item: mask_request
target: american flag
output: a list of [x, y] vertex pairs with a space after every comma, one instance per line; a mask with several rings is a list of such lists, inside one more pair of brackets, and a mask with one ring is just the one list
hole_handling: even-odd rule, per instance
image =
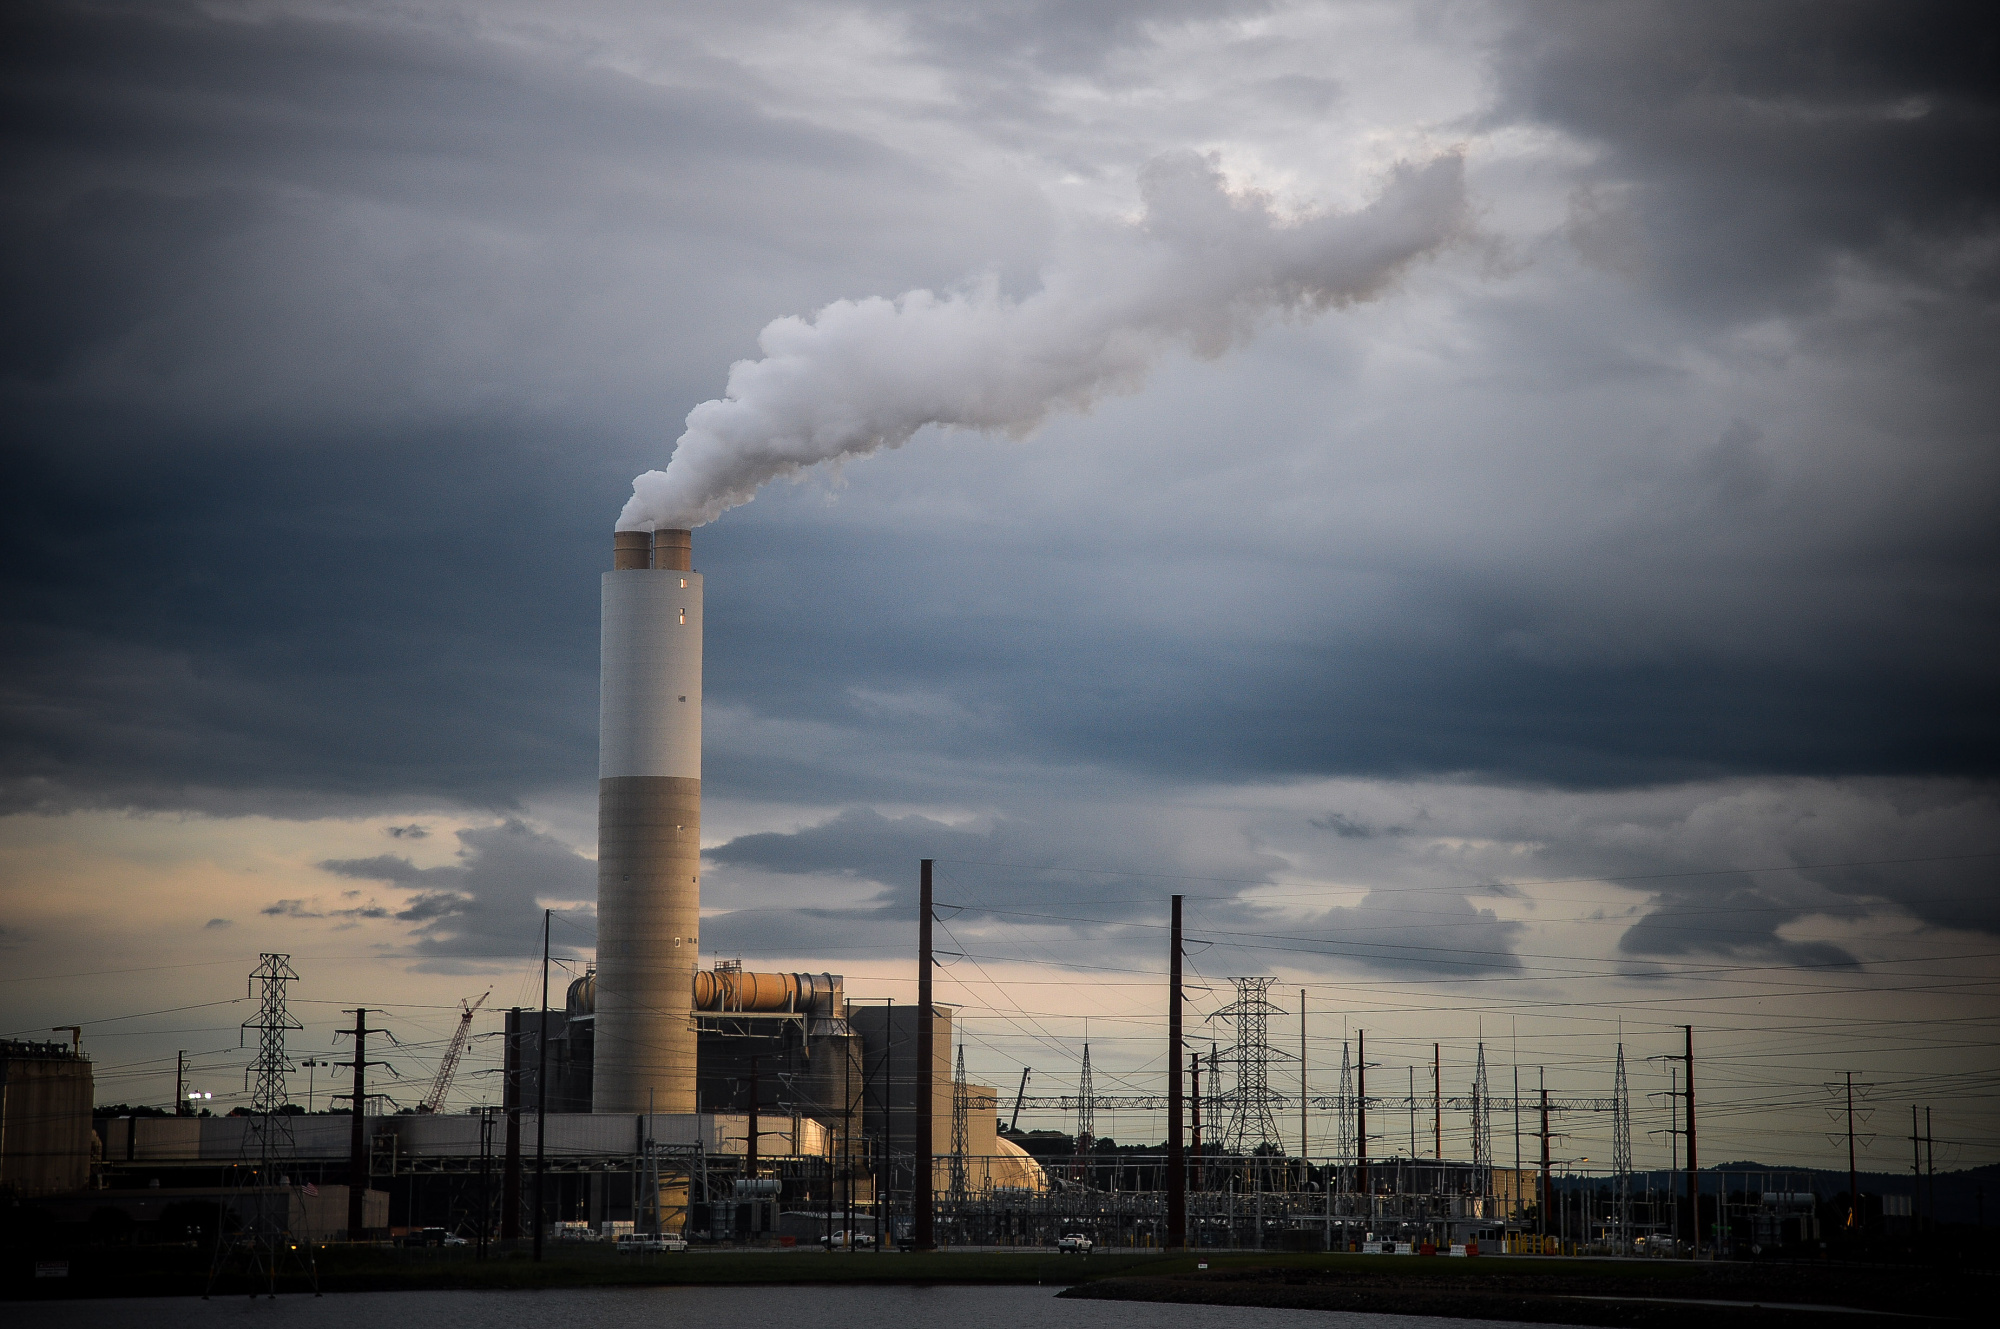
[[317, 1197], [319, 1193], [317, 1187], [314, 1183], [307, 1181], [302, 1185], [302, 1192], [305, 1196], [312, 1197]]

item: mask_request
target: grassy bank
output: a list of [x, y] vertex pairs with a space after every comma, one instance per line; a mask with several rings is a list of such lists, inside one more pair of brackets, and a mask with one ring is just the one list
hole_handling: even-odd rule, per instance
[[[1993, 1291], [1997, 1280], [1949, 1270], [1567, 1259], [1460, 1259], [1240, 1253], [1176, 1256], [1112, 1253], [1082, 1258], [1046, 1252], [828, 1253], [815, 1250], [624, 1255], [602, 1248], [552, 1247], [540, 1264], [521, 1252], [494, 1252], [483, 1262], [465, 1248], [423, 1250], [334, 1246], [316, 1252], [321, 1292], [785, 1284], [1039, 1284], [1068, 1287], [1065, 1296], [1237, 1306], [1362, 1311], [1610, 1326], [1685, 1325], [1692, 1302], [1754, 1302], [1765, 1309], [1699, 1305], [1704, 1329], [1725, 1329], [1825, 1313], [1771, 1310], [1772, 1306], [1797, 1303], [1959, 1319]], [[10, 1252], [0, 1273], [0, 1297], [13, 1299], [201, 1295], [208, 1283], [209, 1253], [182, 1247], [84, 1249], [70, 1252], [68, 1278], [34, 1279], [32, 1260]], [[244, 1296], [250, 1288], [239, 1273], [217, 1289], [218, 1295]], [[278, 1285], [282, 1294], [307, 1292], [306, 1280], [289, 1274]]]
[[[525, 1252], [492, 1252], [484, 1262], [466, 1248], [416, 1250], [333, 1246], [316, 1251], [319, 1289], [324, 1292], [442, 1289], [521, 1289], [612, 1286], [917, 1283], [1059, 1285], [1146, 1270], [1194, 1269], [1194, 1260], [1135, 1254], [1104, 1254], [1085, 1258], [1035, 1251], [1000, 1253], [829, 1253], [817, 1250], [671, 1253], [626, 1256], [603, 1248], [550, 1248], [538, 1264]], [[33, 1259], [10, 1254], [0, 1275], [0, 1297], [11, 1299], [201, 1295], [208, 1284], [211, 1253], [182, 1247], [79, 1249], [66, 1255], [70, 1274], [60, 1279], [34, 1277]], [[307, 1280], [288, 1271], [278, 1282], [281, 1294], [309, 1290]], [[244, 1295], [249, 1285], [239, 1273], [224, 1281], [230, 1295]]]
[[1247, 1307], [1371, 1312], [1586, 1325], [1685, 1328], [1692, 1312], [1706, 1329], [1827, 1321], [1838, 1309], [1841, 1324], [1875, 1315], [1956, 1321], [1986, 1318], [1997, 1283], [1992, 1276], [1957, 1270], [1853, 1266], [1556, 1259], [1436, 1259], [1353, 1256], [1304, 1256], [1278, 1261], [1249, 1257], [1213, 1262], [1208, 1270], [1161, 1268], [1110, 1275], [1064, 1292], [1065, 1297]]

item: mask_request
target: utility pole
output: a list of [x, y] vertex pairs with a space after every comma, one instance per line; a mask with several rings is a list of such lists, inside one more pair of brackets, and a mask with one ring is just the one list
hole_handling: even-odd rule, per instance
[[1443, 1161], [1441, 1116], [1442, 1106], [1441, 1079], [1441, 1044], [1434, 1042], [1434, 1124], [1434, 1158]]
[[1512, 1196], [1515, 1216], [1519, 1216], [1521, 1193], [1522, 1149], [1520, 1095], [1518, 1056], [1518, 1042], [1517, 1037], [1514, 1052], [1515, 1063], [1512, 1070], [1513, 1098], [1514, 1170], [1512, 1184]]
[[1538, 1209], [1539, 1225], [1542, 1235], [1546, 1236], [1548, 1232], [1548, 1220], [1552, 1200], [1550, 1110], [1548, 1094], [1544, 1079], [1539, 1092], [1540, 1104], [1541, 1181]]
[[1852, 1072], [1846, 1072], [1845, 1077], [1845, 1106], [1846, 1128], [1850, 1169], [1849, 1212], [1847, 1227], [1851, 1229], [1859, 1229], [1859, 1198], [1855, 1140]]
[[537, 1129], [532, 1246], [533, 1259], [538, 1262], [543, 1258], [545, 1211], [546, 1151], [548, 1006], [548, 982], [550, 958], [550, 932], [552, 909], [544, 908], [544, 947], [541, 972], [541, 1004], [538, 1028]]
[[882, 1117], [881, 1169], [876, 1198], [876, 1253], [884, 1253], [893, 1238], [893, 1188], [895, 1179], [893, 1137], [894, 1008], [893, 998], [888, 998], [885, 1005], [884, 1037], [880, 1076]]
[[507, 1036], [512, 1042], [511, 1054], [505, 1060], [513, 1066], [511, 1081], [503, 1085], [503, 1101], [506, 1117], [501, 1199], [500, 1239], [510, 1243], [518, 1240], [521, 1196], [521, 1089], [520, 1078], [522, 1013], [520, 1007], [513, 1007]]
[[933, 1081], [934, 1077], [933, 940], [933, 859], [920, 859], [920, 901], [917, 1048], [912, 1234], [914, 1249], [926, 1252], [935, 1248], [933, 1220]]
[[1696, 1105], [1692, 1027], [1684, 1025], [1685, 1041], [1686, 1114], [1685, 1127], [1688, 1145], [1687, 1156], [1687, 1186], [1691, 1215], [1691, 1251], [1694, 1258], [1699, 1259], [1701, 1244], [1701, 1227], [1699, 1205], [1699, 1182], [1696, 1128]]
[[745, 1162], [745, 1180], [750, 1183], [747, 1187], [750, 1214], [749, 1233], [753, 1238], [757, 1230], [757, 1220], [760, 1215], [760, 1205], [755, 1184], [759, 1168], [759, 1146], [761, 1133], [759, 1115], [760, 1084], [759, 1079], [759, 1057], [752, 1056], [750, 1060], [748, 1117]]
[[[1934, 1142], [1931, 1125], [1931, 1108], [1927, 1106], [1925, 1110], [1926, 1163], [1928, 1176], [1926, 1209], [1932, 1214], [1932, 1221], [1935, 1225], [1935, 1175]], [[1980, 1226], [1983, 1226], [1983, 1210]]]
[[1199, 1052], [1190, 1052], [1189, 1057], [1190, 1091], [1191, 1145], [1194, 1162], [1193, 1174], [1190, 1184], [1191, 1188], [1198, 1191], [1203, 1187], [1203, 1158], [1204, 1152], [1201, 1123], [1200, 1060]]
[[1366, 1079], [1365, 1030], [1357, 1029], [1357, 1091], [1355, 1103], [1356, 1125], [1357, 1190], [1364, 1198], [1363, 1219], [1370, 1217], [1367, 1196], [1371, 1195], [1368, 1162], [1368, 1138], [1366, 1126]]
[[187, 1101], [185, 1087], [185, 1073], [186, 1051], [182, 1050], [177, 1052], [176, 1086], [175, 1097], [175, 1116], [187, 1116], [191, 1114]]
[[490, 1167], [494, 1127], [493, 1110], [488, 1104], [480, 1107], [480, 1210], [477, 1257], [481, 1262], [486, 1259], [489, 1242], [491, 1217], [490, 1184]]
[[1302, 1186], [1309, 1177], [1309, 1132], [1307, 1112], [1309, 1093], [1307, 1058], [1307, 1030], [1306, 1011], [1307, 989], [1300, 988], [1300, 1064], [1301, 1086], [1300, 1110]]
[[1182, 1130], [1183, 1122], [1181, 1059], [1183, 1044], [1183, 947], [1182, 932], [1183, 896], [1176, 894], [1171, 897], [1169, 1006], [1167, 1180], [1167, 1222], [1166, 1247], [1171, 1250], [1184, 1249], [1186, 1242], [1186, 1177]]
[[1913, 1226], [1921, 1227], [1923, 1178], [1921, 1145], [1923, 1140], [1919, 1133], [1917, 1105], [1912, 1104], [1912, 1130], [1913, 1162], [1913, 1199], [1912, 1208]]
[[352, 1065], [353, 1073], [351, 1099], [352, 1111], [350, 1137], [348, 1227], [348, 1241], [360, 1241], [365, 1228], [364, 1201], [369, 1181], [369, 1161], [364, 1117], [366, 1101], [365, 1072], [368, 1067], [387, 1064], [379, 1061], [368, 1061], [366, 1053], [366, 1039], [370, 1031], [366, 1025], [366, 1008], [356, 1008], [352, 1012], [356, 1017], [355, 1029], [336, 1032], [336, 1036], [351, 1036], [354, 1040], [354, 1057], [352, 1062], [335, 1062], [335, 1066]]

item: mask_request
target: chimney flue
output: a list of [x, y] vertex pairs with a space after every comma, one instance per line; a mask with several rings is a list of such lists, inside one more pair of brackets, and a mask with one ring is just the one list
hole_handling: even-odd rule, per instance
[[658, 529], [653, 534], [653, 568], [662, 570], [692, 571], [691, 554], [691, 531], [686, 529]]
[[613, 569], [617, 571], [649, 569], [650, 564], [652, 537], [647, 531], [615, 531], [614, 536]]

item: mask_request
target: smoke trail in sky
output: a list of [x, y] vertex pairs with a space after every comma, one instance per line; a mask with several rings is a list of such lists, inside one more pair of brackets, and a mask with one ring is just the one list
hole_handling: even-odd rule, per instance
[[1084, 409], [1102, 394], [1135, 390], [1162, 352], [1178, 345], [1212, 358], [1247, 338], [1270, 311], [1309, 314], [1377, 295], [1408, 265], [1465, 235], [1470, 224], [1459, 155], [1396, 167], [1376, 201], [1355, 212], [1287, 220], [1259, 193], [1229, 191], [1213, 159], [1185, 151], [1154, 158], [1140, 173], [1144, 215], [1135, 223], [1082, 234], [1031, 296], [1009, 299], [991, 278], [963, 289], [833, 302], [813, 316], [777, 318], [758, 336], [763, 358], [733, 364], [724, 397], [695, 406], [666, 469], [637, 476], [618, 528], [696, 527], [751, 499], [765, 482], [825, 462], [899, 446], [926, 424], [1026, 434], [1056, 409]]

